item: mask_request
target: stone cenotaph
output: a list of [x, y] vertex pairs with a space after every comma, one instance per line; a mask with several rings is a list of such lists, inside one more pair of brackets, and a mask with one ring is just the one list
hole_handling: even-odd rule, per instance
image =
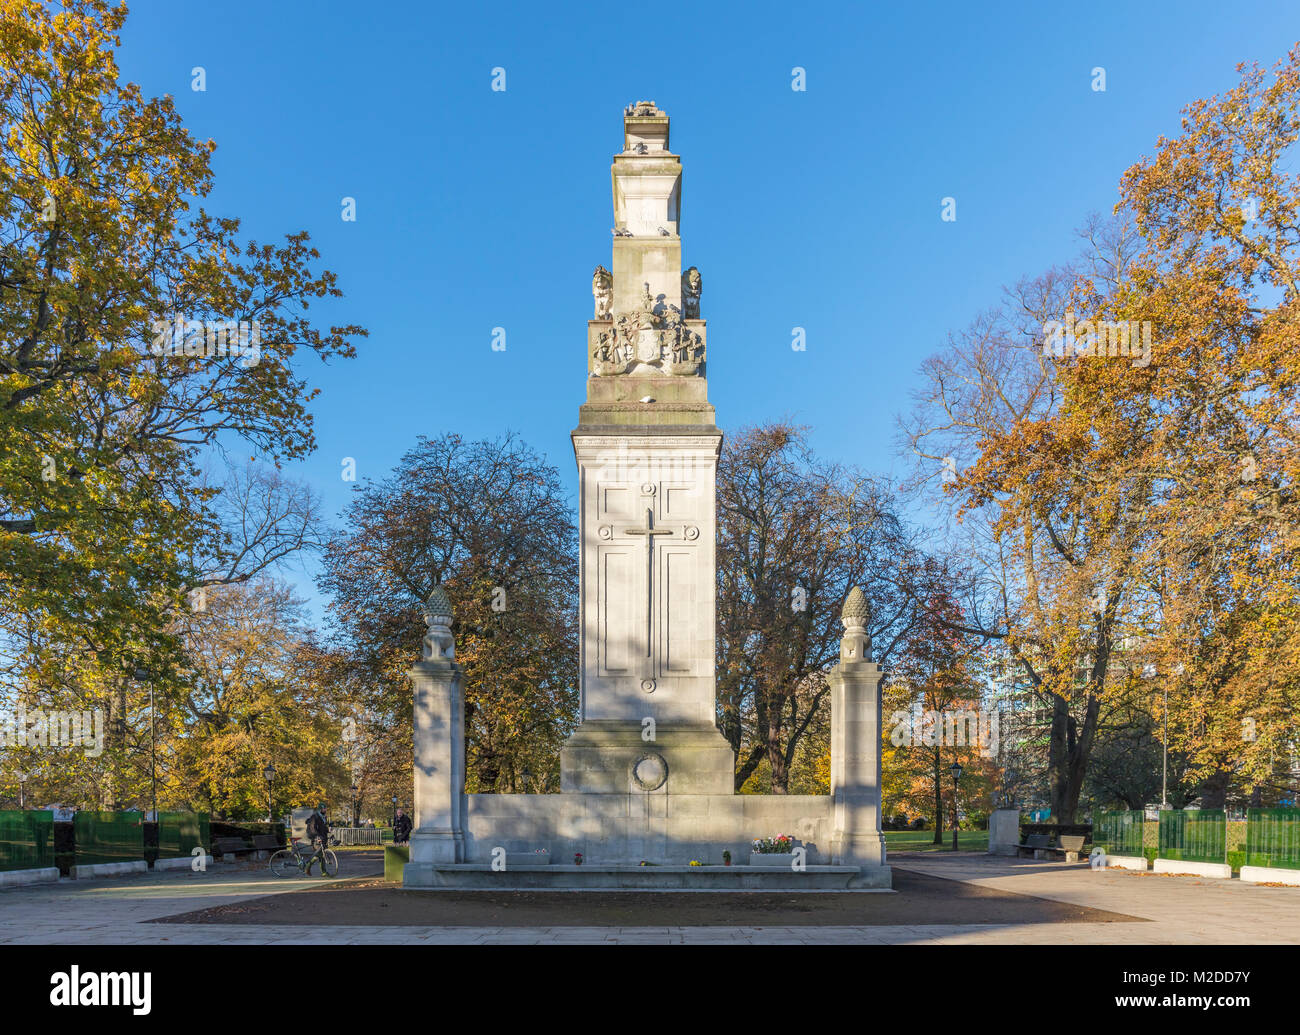
[[[716, 725], [716, 474], [722, 436], [707, 396], [708, 342], [701, 311], [702, 279], [696, 267], [682, 268], [681, 158], [670, 150], [669, 117], [652, 102], [637, 102], [623, 113], [623, 148], [612, 160], [614, 231], [611, 270], [598, 266], [593, 277], [594, 314], [587, 327], [587, 392], [572, 439], [579, 474], [581, 722], [561, 749], [559, 794], [464, 794], [464, 699], [451, 630], [453, 606], [439, 586], [428, 598], [424, 658], [412, 668], [415, 718], [415, 828], [403, 881], [406, 887], [585, 887], [845, 890], [890, 888], [879, 815], [880, 669], [871, 662], [867, 601], [859, 588], [845, 601], [841, 661], [828, 675], [832, 693], [832, 792], [828, 795], [739, 795], [734, 792], [734, 753]], [[789, 866], [746, 866], [753, 838], [792, 834], [798, 847]], [[741, 865], [721, 866], [724, 849]]]

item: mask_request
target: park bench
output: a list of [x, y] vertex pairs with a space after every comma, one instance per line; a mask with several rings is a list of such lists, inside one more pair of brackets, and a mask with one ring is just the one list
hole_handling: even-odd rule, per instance
[[1040, 859], [1059, 854], [1069, 863], [1078, 862], [1084, 846], [1085, 835], [1060, 835], [1058, 845], [1051, 845], [1051, 834], [1029, 834], [1023, 844], [1017, 845], [1018, 856], [1023, 856], [1023, 852], [1031, 852], [1033, 858]]
[[254, 851], [255, 847], [243, 838], [239, 837], [215, 837], [213, 841], [213, 854], [225, 857]]
[[1050, 849], [1051, 836], [1047, 834], [1029, 834], [1024, 842], [1017, 845], [1017, 857], [1024, 857], [1024, 852], [1029, 852], [1031, 858], [1043, 858], [1037, 853]]

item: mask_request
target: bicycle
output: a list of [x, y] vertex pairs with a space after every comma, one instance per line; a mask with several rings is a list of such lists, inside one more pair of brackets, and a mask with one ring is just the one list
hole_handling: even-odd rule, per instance
[[277, 877], [286, 878], [298, 874], [310, 875], [311, 865], [319, 855], [322, 876], [333, 877], [338, 873], [338, 862], [336, 853], [322, 845], [318, 848], [313, 845], [310, 852], [304, 851], [305, 847], [295, 840], [291, 848], [279, 850], [270, 857], [269, 868]]

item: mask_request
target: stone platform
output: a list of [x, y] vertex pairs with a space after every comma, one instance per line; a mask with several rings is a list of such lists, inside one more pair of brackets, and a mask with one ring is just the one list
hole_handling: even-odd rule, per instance
[[784, 868], [752, 867], [746, 865], [720, 866], [548, 864], [517, 866], [495, 871], [490, 864], [414, 864], [404, 867], [403, 887], [433, 890], [591, 890], [692, 891], [891, 891], [891, 875], [888, 867], [874, 867], [863, 870], [854, 866], [810, 865], [800, 871]]
[[[643, 859], [659, 864], [685, 866], [692, 860], [720, 863], [723, 850], [730, 850], [733, 860], [748, 859], [754, 838], [788, 834], [806, 851], [808, 864], [850, 864], [849, 860], [831, 857], [835, 800], [829, 795], [672, 794], [665, 787], [657, 791], [614, 794], [567, 793], [549, 794], [470, 794], [464, 798], [464, 853], [457, 859], [422, 858], [414, 837], [412, 861], [489, 864], [498, 846], [510, 854], [546, 849], [554, 863], [569, 862], [580, 851], [587, 866], [636, 866]], [[883, 847], [878, 847], [873, 861], [883, 861]]]

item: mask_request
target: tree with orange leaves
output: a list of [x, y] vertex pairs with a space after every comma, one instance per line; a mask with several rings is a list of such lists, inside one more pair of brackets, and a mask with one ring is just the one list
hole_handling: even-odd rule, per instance
[[1300, 132], [1300, 47], [1269, 76], [1257, 67], [1241, 67], [1241, 83], [1223, 97], [1195, 102], [1184, 113], [1183, 132], [1126, 172], [1114, 224], [1091, 223], [1086, 261], [1016, 286], [1009, 307], [975, 325], [960, 344], [926, 364], [931, 388], [907, 426], [913, 448], [924, 459], [958, 455], [964, 464], [949, 486], [962, 517], [975, 517], [987, 534], [984, 556], [995, 614], [988, 624], [1028, 679], [1031, 694], [1051, 711], [1049, 770], [1053, 813], [1072, 820], [1107, 702], [1144, 700], [1159, 720], [1168, 694], [1170, 741], [1185, 752], [1212, 805], [1233, 781], [1250, 788], [1276, 779], [1280, 760], [1294, 757], [1300, 652], [1296, 571], [1297, 301], [1300, 183], [1286, 165]]

